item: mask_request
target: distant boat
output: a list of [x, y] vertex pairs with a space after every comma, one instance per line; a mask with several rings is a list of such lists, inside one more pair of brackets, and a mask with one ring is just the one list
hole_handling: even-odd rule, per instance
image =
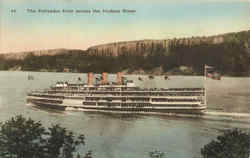
[[154, 76], [153, 75], [149, 75], [149, 79], [154, 79]]
[[165, 80], [169, 80], [170, 79], [166, 74], [164, 77]]
[[158, 150], [155, 150], [150, 152], [149, 153], [150, 158], [163, 158], [164, 154], [165, 153]]
[[144, 80], [140, 77], [138, 77], [138, 80], [142, 81]]
[[34, 80], [34, 77], [32, 75], [28, 75], [28, 80]]
[[84, 158], [92, 158], [92, 150], [89, 150]]

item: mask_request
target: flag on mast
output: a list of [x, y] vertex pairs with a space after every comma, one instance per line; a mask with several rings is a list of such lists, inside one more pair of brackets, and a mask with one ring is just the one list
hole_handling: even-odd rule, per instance
[[213, 69], [214, 67], [207, 65], [205, 65], [205, 69]]
[[205, 76], [209, 78], [217, 80], [221, 80], [221, 76], [220, 73], [216, 72], [215, 68], [213, 66], [205, 65]]

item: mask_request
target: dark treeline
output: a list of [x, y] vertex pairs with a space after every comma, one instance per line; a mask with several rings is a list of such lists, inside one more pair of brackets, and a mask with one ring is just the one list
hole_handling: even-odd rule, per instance
[[189, 38], [189, 43], [181, 42], [177, 39], [171, 40], [167, 49], [160, 45], [155, 45], [156, 48], [145, 56], [139, 55], [136, 53], [131, 53], [123, 52], [118, 56], [107, 55], [105, 56], [96, 56], [91, 54], [86, 51], [78, 50], [71, 51], [63, 50], [66, 52], [57, 55], [51, 56], [46, 55], [42, 56], [36, 56], [31, 53], [24, 58], [24, 60], [17, 60], [11, 59], [7, 60], [3, 58], [0, 58], [0, 70], [9, 70], [14, 67], [18, 67], [22, 70], [27, 71], [40, 71], [43, 69], [50, 71], [62, 72], [66, 68], [74, 72], [94, 72], [98, 73], [106, 71], [106, 72], [113, 73], [127, 69], [131, 71], [141, 69], [147, 72], [153, 69], [161, 66], [165, 72], [169, 72], [173, 70], [177, 69], [181, 66], [186, 66], [192, 68], [194, 74], [199, 75], [203, 74], [204, 64], [213, 66], [224, 75], [237, 76], [250, 76], [250, 30], [237, 33], [233, 33], [222, 35], [223, 41], [218, 43], [202, 41], [202, 38], [198, 38], [200, 41], [197, 43], [191, 41], [198, 41], [197, 38]]
[[[224, 35], [224, 40], [221, 44], [217, 44], [201, 43], [192, 45], [178, 44], [171, 46], [169, 55], [169, 59], [166, 58], [166, 62], [168, 60], [172, 61], [170, 67], [184, 65], [189, 66], [193, 68], [195, 73], [196, 72], [199, 74], [203, 73], [204, 68], [203, 65], [205, 64], [213, 66], [217, 68], [221, 73], [225, 75], [236, 76], [250, 76], [250, 31], [246, 32], [234, 33]], [[165, 65], [167, 68], [168, 66], [166, 63]]]

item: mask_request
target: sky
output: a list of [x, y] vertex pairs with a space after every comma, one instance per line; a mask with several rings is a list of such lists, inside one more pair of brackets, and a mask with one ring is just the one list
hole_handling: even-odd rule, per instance
[[[250, 30], [250, 0], [0, 0], [0, 53], [22, 52], [25, 51], [54, 49], [58, 48], [77, 49], [86, 49], [91, 46], [101, 44], [121, 41], [125, 41], [149, 39], [166, 39], [199, 36], [205, 36], [214, 35], [245, 30]], [[55, 13], [39, 12], [39, 10], [59, 10], [61, 13]], [[104, 13], [103, 10], [110, 10], [110, 9], [122, 11], [119, 13]], [[91, 13], [76, 13], [76, 10], [90, 10]], [[122, 12], [123, 9], [133, 10], [136, 12], [130, 13], [126, 13]], [[63, 8], [65, 10], [73, 10], [73, 13], [62, 13]], [[35, 13], [26, 11], [28, 8], [36, 11]], [[93, 9], [100, 10], [100, 13], [93, 13]]]

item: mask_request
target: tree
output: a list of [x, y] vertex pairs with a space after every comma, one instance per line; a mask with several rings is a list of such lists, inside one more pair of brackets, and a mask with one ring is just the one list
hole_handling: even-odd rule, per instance
[[0, 124], [0, 157], [3, 158], [73, 158], [73, 155], [76, 151], [78, 147], [85, 145], [84, 140], [85, 140], [84, 135], [79, 135], [77, 136], [72, 132], [64, 128], [59, 125], [53, 125], [47, 129], [43, 127], [40, 121], [37, 122], [31, 119], [27, 119], [20, 115], [13, 117], [5, 122]]
[[238, 129], [233, 129], [235, 130], [228, 130], [223, 133], [224, 134], [219, 136], [218, 135], [217, 140], [213, 140], [208, 144], [204, 146], [201, 150], [201, 155], [202, 153], [203, 158], [249, 158], [250, 148], [250, 134], [248, 133], [246, 133]]

